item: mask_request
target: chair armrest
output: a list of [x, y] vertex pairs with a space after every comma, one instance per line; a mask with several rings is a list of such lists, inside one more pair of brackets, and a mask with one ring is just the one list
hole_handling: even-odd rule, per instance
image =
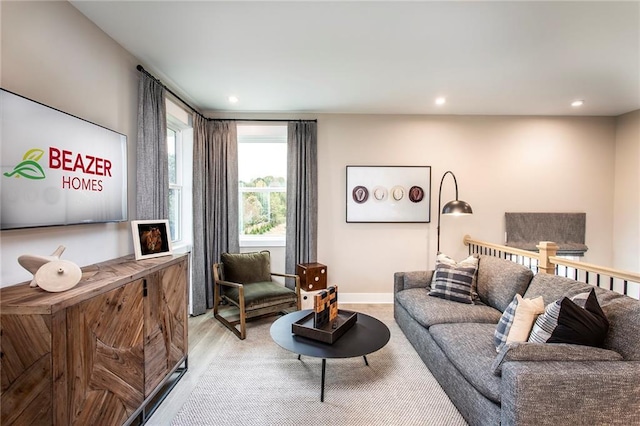
[[411, 288], [430, 288], [432, 278], [434, 271], [430, 270], [428, 271], [395, 272], [394, 277], [394, 293]]
[[300, 310], [301, 308], [301, 288], [300, 279], [298, 275], [293, 274], [279, 273], [271, 272], [271, 275], [276, 276], [295, 279], [295, 290], [297, 298], [297, 309]]
[[216, 280], [215, 283], [229, 287], [243, 288], [244, 286], [243, 284], [237, 283], [221, 280]]
[[501, 425], [609, 424], [637, 424], [640, 420], [640, 411], [637, 404], [640, 399], [640, 361], [571, 361], [567, 362], [559, 361], [533, 362], [506, 362], [502, 371]]

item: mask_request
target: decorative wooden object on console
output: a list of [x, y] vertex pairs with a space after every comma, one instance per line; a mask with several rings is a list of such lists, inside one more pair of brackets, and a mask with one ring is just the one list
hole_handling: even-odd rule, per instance
[[321, 291], [314, 296], [314, 327], [321, 328], [328, 324], [332, 323], [336, 318], [338, 314], [337, 286], [331, 286], [325, 291]]
[[0, 422], [3, 426], [28, 424], [49, 425], [116, 425], [129, 424], [138, 417], [144, 422], [152, 412], [149, 408], [171, 376], [186, 372], [188, 344], [187, 323], [188, 254], [135, 261], [132, 255], [82, 268], [82, 279], [76, 287], [61, 293], [49, 293], [25, 283], [0, 289], [0, 340], [1, 354]]
[[297, 264], [296, 273], [300, 278], [301, 290], [308, 291], [313, 291], [327, 288], [327, 269], [326, 265], [319, 263], [300, 263], [302, 264]]

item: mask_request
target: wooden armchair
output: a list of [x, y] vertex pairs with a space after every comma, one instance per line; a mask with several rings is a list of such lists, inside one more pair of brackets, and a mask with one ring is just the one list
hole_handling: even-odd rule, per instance
[[[298, 275], [274, 273], [270, 271], [270, 254], [267, 250], [262, 252], [233, 254], [223, 253], [221, 257], [221, 263], [216, 263], [213, 268], [214, 278], [214, 317], [233, 332], [241, 339], [246, 339], [246, 323], [248, 319], [279, 313], [289, 309], [300, 310], [300, 280]], [[240, 310], [237, 318], [232, 318], [220, 314], [220, 303], [223, 299]], [[285, 277], [295, 279], [295, 290], [290, 289], [272, 279], [273, 276]], [[236, 327], [240, 323], [240, 330]]]

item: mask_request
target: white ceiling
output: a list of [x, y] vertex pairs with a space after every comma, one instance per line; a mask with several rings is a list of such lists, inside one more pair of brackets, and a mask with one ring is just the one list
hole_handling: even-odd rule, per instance
[[[483, 1], [461, 2], [384, 1], [368, 2], [291, 1], [287, 2], [203, 1], [71, 1], [74, 6], [141, 61], [143, 66], [189, 103], [203, 111], [423, 114], [577, 115], [618, 115], [640, 108], [640, 1], [590, 2]], [[433, 103], [437, 96], [446, 96], [448, 102], [440, 108]], [[585, 99], [585, 105], [577, 110], [569, 105], [575, 99]], [[228, 103], [230, 94], [240, 98], [237, 104]]]

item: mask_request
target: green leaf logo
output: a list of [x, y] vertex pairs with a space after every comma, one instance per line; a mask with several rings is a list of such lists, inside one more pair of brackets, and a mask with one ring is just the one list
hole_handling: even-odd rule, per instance
[[13, 171], [4, 173], [4, 176], [9, 177], [13, 176], [17, 178], [21, 176], [28, 179], [37, 180], [46, 178], [43, 168], [38, 163], [44, 154], [44, 151], [40, 149], [34, 148], [26, 152], [23, 157], [23, 161], [16, 165]]

